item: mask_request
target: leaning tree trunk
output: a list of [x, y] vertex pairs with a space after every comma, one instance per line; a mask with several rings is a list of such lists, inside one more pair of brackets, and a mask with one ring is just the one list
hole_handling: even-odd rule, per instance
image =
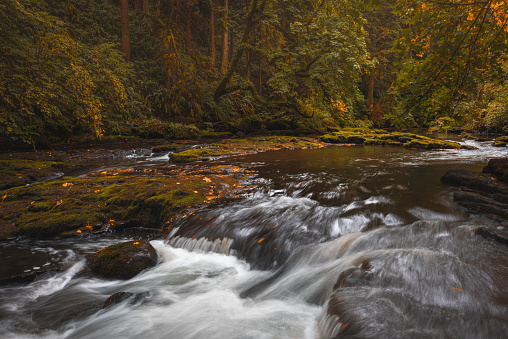
[[120, 0], [121, 18], [121, 48], [125, 56], [126, 61], [130, 61], [130, 35], [129, 30], [128, 7], [128, 0]]

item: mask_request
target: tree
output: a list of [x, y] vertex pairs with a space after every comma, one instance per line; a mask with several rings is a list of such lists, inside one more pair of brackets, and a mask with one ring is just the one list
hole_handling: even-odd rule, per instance
[[223, 0], [224, 2], [223, 10], [222, 29], [222, 43], [221, 66], [221, 72], [225, 73], [227, 72], [229, 57], [229, 29], [228, 25], [229, 15], [229, 4], [228, 0]]
[[[240, 90], [248, 92], [263, 106], [272, 109], [281, 109], [312, 118], [317, 111], [319, 115], [326, 115], [333, 111], [337, 114], [343, 113], [347, 106], [351, 112], [354, 98], [357, 94], [356, 82], [361, 71], [361, 65], [367, 63], [367, 55], [362, 28], [361, 12], [348, 1], [297, 1], [289, 2], [254, 0], [250, 4], [246, 13], [242, 31], [242, 38], [233, 54], [229, 69], [215, 90], [215, 99], [218, 100], [222, 97]], [[269, 89], [269, 96], [263, 97], [248, 78], [241, 78], [240, 65], [247, 51], [259, 57], [259, 66], [263, 62], [266, 78], [265, 84]], [[263, 36], [255, 36], [256, 29], [264, 31]]]
[[402, 16], [405, 26], [395, 48], [401, 57], [402, 71], [398, 79], [398, 92], [402, 99], [399, 108], [400, 116], [408, 117], [410, 113], [415, 121], [421, 124], [427, 124], [440, 116], [453, 115], [452, 118], [462, 119], [454, 109], [459, 101], [477, 96], [481, 93], [482, 83], [490, 82], [503, 77], [499, 62], [502, 52], [508, 48], [508, 3], [503, 0], [474, 1], [462, 0], [427, 1], [419, 0], [401, 0], [397, 2], [398, 13]]
[[130, 61], [130, 37], [129, 28], [128, 5], [128, 0], [120, 0], [121, 18], [121, 36], [122, 52], [124, 53], [126, 61]]

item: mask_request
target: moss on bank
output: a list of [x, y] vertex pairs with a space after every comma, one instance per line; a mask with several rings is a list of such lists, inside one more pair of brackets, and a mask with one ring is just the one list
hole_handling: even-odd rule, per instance
[[207, 160], [210, 158], [216, 158], [235, 155], [249, 154], [269, 150], [292, 149], [317, 148], [324, 147], [317, 140], [290, 136], [266, 136], [264, 137], [254, 137], [242, 139], [225, 139], [221, 141], [201, 148], [189, 149], [181, 152], [169, 154], [169, 162], [176, 163], [186, 163]]
[[353, 144], [376, 145], [385, 145], [400, 146], [408, 148], [427, 149], [466, 149], [471, 147], [465, 146], [458, 143], [434, 139], [428, 137], [410, 133], [393, 132], [389, 133], [383, 130], [360, 130], [343, 130], [324, 135], [320, 138], [325, 142], [339, 144]]
[[49, 161], [15, 160], [0, 160], [0, 190], [18, 186], [23, 186], [42, 178], [51, 176], [65, 167], [71, 166], [63, 162]]
[[81, 234], [125, 227], [143, 227], [160, 229], [163, 224], [174, 216], [193, 206], [198, 206], [211, 201], [221, 195], [220, 189], [232, 186], [239, 180], [234, 174], [242, 170], [228, 166], [220, 166], [202, 171], [196, 170], [184, 174], [181, 170], [161, 172], [153, 169], [148, 173], [144, 170], [115, 170], [96, 174], [81, 178], [67, 177], [48, 182], [37, 182], [27, 186], [16, 187], [0, 191], [0, 239], [19, 236], [41, 239], [46, 238], [77, 236]]

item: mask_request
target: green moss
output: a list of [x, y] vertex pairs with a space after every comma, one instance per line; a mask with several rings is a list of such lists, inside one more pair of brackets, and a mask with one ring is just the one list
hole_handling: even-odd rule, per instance
[[409, 148], [430, 149], [455, 149], [466, 148], [458, 143], [438, 140], [416, 134], [399, 132], [387, 133], [383, 130], [348, 129], [324, 135], [320, 138], [325, 142], [331, 143], [350, 144], [381, 145], [386, 145], [401, 146]]
[[186, 163], [200, 160], [204, 160], [210, 157], [217, 157], [219, 156], [235, 154], [234, 151], [223, 148], [198, 148], [196, 149], [191, 149], [187, 150], [177, 153], [173, 153], [169, 155], [169, 162], [176, 163]]
[[76, 210], [71, 213], [68, 210], [60, 212], [52, 213], [27, 213], [22, 215], [16, 223], [17, 228], [10, 234], [14, 236], [26, 236], [32, 238], [47, 238], [57, 236], [67, 231], [73, 230], [74, 231], [79, 228], [88, 224], [94, 224], [101, 221], [100, 214], [96, 213], [91, 214], [87, 212], [76, 213]]
[[50, 176], [70, 165], [62, 162], [36, 161], [28, 160], [0, 160], [0, 190], [18, 186], [22, 186], [28, 184], [44, 177]]

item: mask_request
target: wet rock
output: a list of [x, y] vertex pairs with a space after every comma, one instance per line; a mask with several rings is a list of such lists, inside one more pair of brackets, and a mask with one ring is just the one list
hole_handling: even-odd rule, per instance
[[505, 142], [494, 142], [492, 145], [492, 146], [497, 147], [506, 147], [507, 145], [507, 143]]
[[118, 279], [129, 279], [135, 276], [145, 269], [155, 266], [157, 262], [157, 253], [149, 242], [142, 240], [116, 244], [102, 249], [88, 257], [87, 264], [91, 271], [104, 277]]
[[502, 159], [490, 160], [489, 165], [484, 170], [485, 173], [479, 173], [463, 170], [450, 170], [440, 179], [444, 183], [449, 184], [460, 188], [458, 191], [454, 192], [453, 197], [455, 202], [466, 209], [469, 213], [483, 215], [498, 221], [508, 220], [508, 186], [488, 172], [498, 170], [498, 176], [504, 175], [503, 171], [506, 161], [497, 161]]
[[374, 275], [371, 271], [369, 261], [364, 261], [358, 267], [354, 267], [344, 271], [340, 274], [333, 289], [333, 293], [329, 300], [326, 315], [323, 319], [330, 323], [327, 333], [333, 337], [353, 337], [359, 333], [361, 329], [355, 318], [348, 311], [352, 306], [342, 297], [348, 288], [362, 288], [371, 286], [379, 283]]
[[505, 183], [508, 183], [508, 158], [501, 158], [499, 159], [493, 159], [489, 160], [488, 164], [483, 170], [484, 173], [490, 173], [500, 180]]
[[15, 284], [28, 284], [34, 282], [37, 278], [51, 277], [62, 271], [58, 269], [51, 269], [49, 270], [40, 271], [34, 272], [14, 276], [8, 278], [0, 279], [0, 286]]
[[508, 231], [504, 231], [482, 227], [478, 227], [474, 232], [475, 235], [494, 241], [500, 244], [508, 247]]
[[470, 171], [464, 170], [450, 170], [440, 179], [444, 183], [449, 184], [454, 186], [465, 187], [475, 191], [479, 191], [489, 193], [495, 193], [504, 195], [508, 194], [508, 187], [504, 184], [495, 178], [488, 174], [484, 173], [478, 173]]
[[107, 298], [102, 307], [102, 309], [110, 307], [110, 306], [118, 304], [128, 299], [130, 299], [130, 303], [135, 304], [133, 303], [137, 303], [141, 301], [145, 298], [146, 294], [147, 293], [142, 293], [122, 292], [118, 292]]

